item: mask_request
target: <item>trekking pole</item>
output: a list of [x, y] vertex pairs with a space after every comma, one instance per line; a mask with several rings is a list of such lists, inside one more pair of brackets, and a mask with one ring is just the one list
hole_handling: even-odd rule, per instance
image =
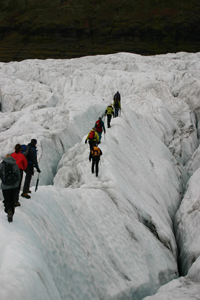
[[39, 181], [39, 177], [40, 173], [38, 173], [38, 175], [35, 188], [35, 193], [38, 187]]

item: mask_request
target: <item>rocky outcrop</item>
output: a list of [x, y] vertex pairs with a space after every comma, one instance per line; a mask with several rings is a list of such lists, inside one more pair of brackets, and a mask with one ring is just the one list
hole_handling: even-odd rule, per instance
[[188, 4], [188, 0], [178, 0], [166, 2], [162, 0], [155, 1], [145, 0], [104, 0], [100, 1], [90, 0], [50, 0], [46, 1], [32, 0], [5, 0], [2, 7], [0, 15], [0, 61], [22, 60], [28, 58], [70, 58], [88, 55], [105, 54], [120, 52], [128, 52], [146, 55], [183, 51], [190, 52], [195, 52], [199, 51], [200, 45], [200, 17], [198, 13], [200, 7], [200, 3], [196, 0], [191, 0]]

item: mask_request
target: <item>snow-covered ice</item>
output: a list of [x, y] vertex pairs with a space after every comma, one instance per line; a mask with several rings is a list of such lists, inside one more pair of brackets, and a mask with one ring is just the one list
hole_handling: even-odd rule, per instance
[[[72, 300], [126, 300], [130, 299], [139, 300], [200, 299], [200, 221], [199, 189], [200, 171], [199, 159], [200, 75], [200, 53], [179, 53], [145, 57], [128, 53], [120, 53], [111, 55], [94, 56], [65, 60], [27, 60], [20, 62], [0, 63], [0, 158], [13, 151], [16, 143], [27, 144], [33, 138], [37, 139], [39, 165], [41, 170], [39, 187], [36, 193], [34, 187], [37, 175], [32, 178], [31, 199], [20, 198], [21, 206], [16, 208], [13, 223], [8, 223], [1, 202], [0, 219], [0, 298], [6, 300], [47, 300], [51, 299]], [[122, 102], [121, 116], [111, 120], [111, 128], [107, 128], [100, 147], [103, 153], [100, 164], [100, 170], [98, 179], [91, 172], [91, 164], [88, 159], [89, 155], [89, 146], [85, 142], [85, 138], [98, 118], [112, 101], [114, 94], [117, 90], [121, 92]]]

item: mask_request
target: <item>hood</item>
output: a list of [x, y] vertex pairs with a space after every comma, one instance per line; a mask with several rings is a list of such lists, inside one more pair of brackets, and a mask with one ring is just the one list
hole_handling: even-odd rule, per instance
[[9, 156], [11, 157], [4, 158], [3, 162], [4, 161], [7, 163], [14, 164], [12, 165], [16, 164], [16, 161], [13, 157]]

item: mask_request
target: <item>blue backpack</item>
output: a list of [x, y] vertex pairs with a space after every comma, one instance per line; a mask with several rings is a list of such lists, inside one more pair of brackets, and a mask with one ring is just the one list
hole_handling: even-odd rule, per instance
[[27, 161], [31, 160], [30, 159], [30, 147], [24, 144], [20, 146], [22, 147], [21, 153], [26, 157]]

